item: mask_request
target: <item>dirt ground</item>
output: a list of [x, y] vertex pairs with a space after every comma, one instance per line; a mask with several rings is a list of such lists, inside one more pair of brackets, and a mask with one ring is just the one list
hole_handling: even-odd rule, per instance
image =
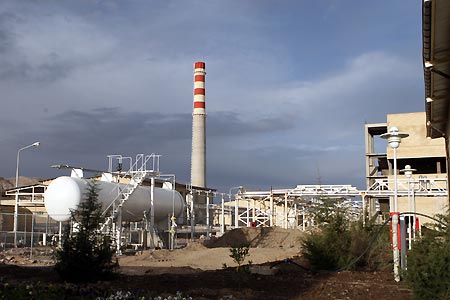
[[[390, 269], [378, 272], [356, 272], [314, 273], [305, 268], [306, 264], [299, 255], [300, 247], [299, 239], [302, 233], [296, 230], [245, 228], [231, 231], [221, 238], [207, 242], [189, 242], [185, 248], [171, 250], [143, 251], [120, 256], [120, 276], [113, 281], [82, 285], [107, 290], [150, 290], [158, 294], [174, 294], [180, 290], [194, 299], [363, 299], [412, 299], [411, 292], [404, 282], [396, 283]], [[21, 248], [7, 250], [0, 254], [0, 275], [3, 280], [23, 282], [48, 282], [54, 284], [62, 284], [53, 269], [52, 248], [36, 248], [30, 258], [30, 249]], [[251, 246], [248, 259], [254, 263], [250, 273], [235, 272], [235, 265], [230, 257], [229, 246], [239, 244], [247, 244]], [[224, 268], [225, 263], [228, 267]]]

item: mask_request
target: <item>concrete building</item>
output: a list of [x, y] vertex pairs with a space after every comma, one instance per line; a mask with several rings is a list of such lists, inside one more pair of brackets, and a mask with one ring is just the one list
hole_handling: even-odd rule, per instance
[[[445, 144], [444, 138], [426, 139], [427, 126], [425, 120], [426, 112], [417, 112], [415, 113], [393, 114], [387, 115], [387, 123], [365, 124], [366, 158], [366, 179], [369, 208], [369, 215], [374, 215], [377, 209], [375, 202], [379, 202], [379, 210], [386, 218], [392, 210], [394, 176], [393, 167], [393, 150], [386, 141], [379, 138], [380, 135], [387, 132], [389, 128], [395, 126], [402, 132], [409, 133], [408, 137], [403, 139], [397, 151], [398, 210], [402, 212], [412, 211], [415, 207], [417, 212], [429, 215], [433, 215], [446, 212], [449, 204], [446, 194], [447, 186], [447, 170]], [[410, 165], [415, 171], [409, 181], [401, 171], [406, 165]], [[425, 223], [431, 220], [421, 217], [421, 223]]]
[[427, 127], [426, 136], [432, 139], [444, 139], [446, 152], [447, 164], [448, 166], [449, 152], [449, 147], [450, 123], [449, 119], [450, 109], [449, 103], [450, 95], [450, 37], [449, 33], [450, 23], [450, 2], [446, 0], [424, 0], [422, 12], [423, 42], [423, 66], [424, 70], [425, 100], [426, 120], [424, 121]]

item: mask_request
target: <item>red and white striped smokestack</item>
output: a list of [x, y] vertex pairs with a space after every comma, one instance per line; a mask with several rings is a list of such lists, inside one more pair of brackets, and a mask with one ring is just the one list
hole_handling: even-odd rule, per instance
[[205, 62], [196, 62], [194, 65], [194, 92], [193, 115], [192, 140], [191, 167], [191, 185], [199, 187], [206, 187], [206, 129], [205, 122], [206, 118], [205, 101]]

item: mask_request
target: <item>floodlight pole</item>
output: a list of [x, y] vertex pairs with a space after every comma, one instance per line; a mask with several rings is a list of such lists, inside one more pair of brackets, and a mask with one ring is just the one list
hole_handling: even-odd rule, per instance
[[40, 144], [40, 142], [36, 142], [34, 143], [24, 147], [20, 148], [17, 153], [16, 164], [15, 189], [16, 187], [15, 197], [14, 218], [14, 223], [13, 227], [14, 235], [14, 246], [17, 247], [17, 240], [18, 220], [18, 206], [19, 200], [18, 196], [19, 170], [20, 152], [23, 150], [33, 147], [38, 147]]

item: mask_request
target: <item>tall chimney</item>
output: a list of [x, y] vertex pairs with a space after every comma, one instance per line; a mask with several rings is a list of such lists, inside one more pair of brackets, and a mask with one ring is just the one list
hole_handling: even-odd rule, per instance
[[205, 104], [205, 62], [195, 62], [194, 67], [194, 92], [193, 115], [192, 138], [191, 170], [191, 185], [199, 187], [206, 187], [206, 130], [205, 121], [206, 117]]

